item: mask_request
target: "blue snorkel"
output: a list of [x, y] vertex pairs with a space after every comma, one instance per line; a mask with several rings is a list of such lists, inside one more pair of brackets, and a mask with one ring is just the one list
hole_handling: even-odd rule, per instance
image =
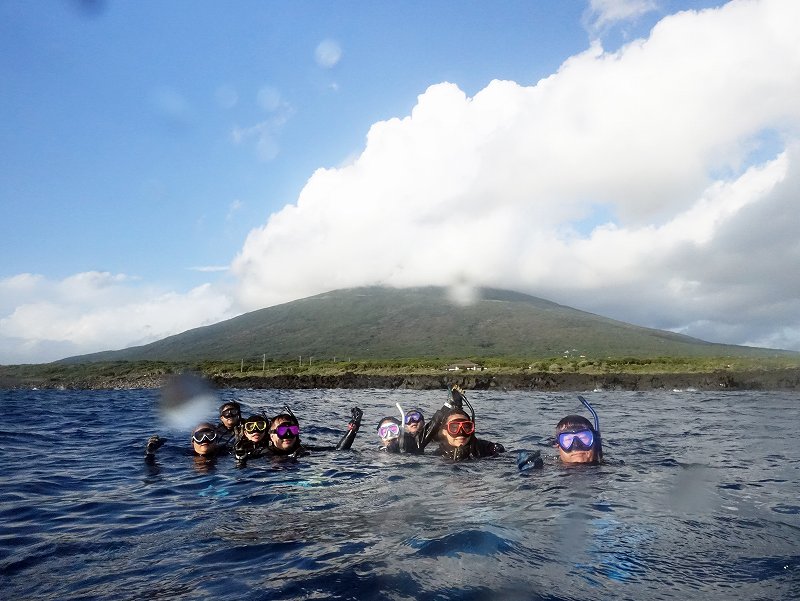
[[588, 410], [591, 414], [594, 420], [594, 437], [596, 450], [598, 459], [602, 459], [603, 454], [602, 447], [602, 443], [600, 431], [598, 415], [589, 402], [582, 396], [578, 394], [578, 397], [581, 402]]

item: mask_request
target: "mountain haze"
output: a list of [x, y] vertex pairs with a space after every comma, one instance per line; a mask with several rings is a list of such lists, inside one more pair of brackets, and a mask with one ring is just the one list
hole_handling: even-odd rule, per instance
[[434, 287], [397, 289], [377, 287], [365, 287], [334, 291], [251, 312], [213, 325], [197, 328], [146, 345], [70, 358], [63, 361], [159, 360], [165, 361], [232, 360], [259, 358], [282, 359], [313, 356], [316, 360], [345, 359], [372, 359], [498, 357], [546, 358], [561, 355], [566, 351], [589, 358], [616, 357], [752, 357], [777, 355], [783, 351], [711, 343], [669, 332], [636, 326], [575, 309], [521, 293], [492, 289], [481, 289], [475, 302], [464, 306], [451, 302], [446, 288]]

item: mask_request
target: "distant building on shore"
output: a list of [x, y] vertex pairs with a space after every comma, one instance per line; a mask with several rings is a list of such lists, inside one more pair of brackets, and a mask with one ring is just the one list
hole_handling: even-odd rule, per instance
[[480, 365], [473, 362], [467, 361], [459, 362], [447, 366], [446, 369], [448, 371], [459, 371], [463, 370], [472, 371], [482, 371], [484, 368]]

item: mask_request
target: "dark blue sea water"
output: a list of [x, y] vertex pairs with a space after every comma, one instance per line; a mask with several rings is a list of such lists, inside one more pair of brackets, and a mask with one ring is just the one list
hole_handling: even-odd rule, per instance
[[[566, 467], [551, 458], [542, 470], [518, 472], [513, 454], [454, 465], [438, 457], [389, 456], [376, 452], [375, 423], [399, 401], [407, 408], [418, 404], [430, 416], [446, 397], [445, 391], [221, 391], [222, 399], [236, 398], [253, 408], [291, 405], [301, 420], [306, 443], [335, 444], [354, 404], [365, 409], [364, 427], [351, 452], [318, 452], [295, 463], [252, 462], [240, 470], [226, 457], [211, 466], [197, 465], [187, 453], [188, 433], [169, 431], [158, 423], [158, 391], [1, 391], [0, 460], [0, 592], [3, 599], [525, 599], [800, 599], [800, 397], [794, 393], [709, 393], [705, 392], [587, 393], [602, 418], [607, 464], [599, 467]], [[479, 435], [514, 449], [537, 449], [555, 457], [549, 442], [556, 422], [566, 414], [584, 412], [575, 395], [569, 393], [469, 392], [477, 412]], [[143, 445], [153, 431], [171, 438], [154, 466], [143, 462]]]

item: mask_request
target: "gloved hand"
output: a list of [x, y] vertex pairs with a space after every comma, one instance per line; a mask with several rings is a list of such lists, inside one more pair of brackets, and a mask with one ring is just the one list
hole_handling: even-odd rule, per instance
[[519, 451], [517, 458], [517, 466], [520, 471], [524, 471], [532, 469], [542, 468], [544, 463], [539, 450], [533, 451]]
[[450, 390], [450, 399], [446, 405], [454, 409], [463, 410], [463, 403], [465, 396], [463, 389], [457, 385], [453, 385]]
[[357, 426], [360, 426], [361, 420], [363, 416], [363, 411], [358, 407], [352, 407], [351, 410], [351, 420], [349, 426], [350, 430], [351, 429]]
[[242, 461], [246, 459], [248, 454], [247, 450], [245, 446], [242, 441], [238, 441], [234, 446], [233, 450], [234, 456], [237, 461]]
[[155, 455], [156, 450], [165, 444], [166, 439], [159, 437], [156, 433], [148, 439], [146, 447], [146, 456], [151, 456]]

